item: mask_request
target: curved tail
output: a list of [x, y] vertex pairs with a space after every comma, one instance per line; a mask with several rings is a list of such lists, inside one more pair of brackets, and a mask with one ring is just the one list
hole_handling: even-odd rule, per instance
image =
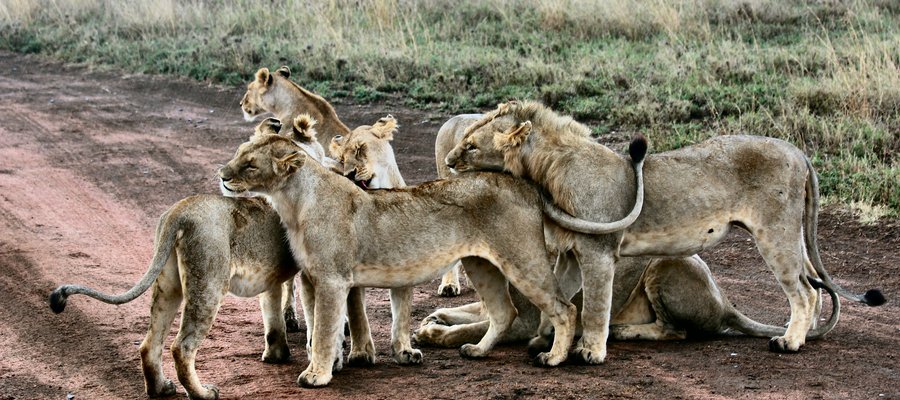
[[871, 306], [879, 306], [887, 301], [879, 289], [871, 289], [860, 295], [852, 293], [833, 282], [825, 269], [820, 257], [817, 244], [817, 226], [819, 193], [817, 176], [809, 159], [805, 158], [808, 171], [808, 175], [806, 183], [806, 201], [803, 222], [804, 238], [807, 251], [811, 262], [823, 285], [838, 293], [842, 297]]
[[[786, 327], [782, 327], [764, 324], [758, 322], [751, 319], [734, 308], [729, 305], [730, 311], [730, 315], [726, 317], [726, 323], [727, 327], [741, 332], [748, 335], [758, 337], [767, 337], [780, 336], [784, 335], [786, 331]], [[823, 289], [831, 296], [832, 309], [831, 314], [825, 324], [819, 325], [814, 329], [807, 333], [806, 339], [810, 340], [819, 339], [832, 330], [836, 325], [839, 319], [840, 311], [840, 299], [837, 293], [826, 285], [821, 281], [811, 276], [806, 278], [815, 289]]]
[[630, 144], [629, 149], [635, 174], [636, 186], [636, 195], [634, 207], [628, 215], [620, 220], [606, 223], [587, 221], [573, 216], [554, 205], [552, 200], [545, 197], [543, 210], [548, 217], [564, 229], [587, 234], [606, 234], [623, 230], [630, 226], [639, 217], [644, 201], [644, 186], [642, 170], [644, 159], [648, 146], [646, 139], [641, 135], [637, 135]]
[[137, 284], [125, 293], [117, 295], [109, 295], [84, 286], [74, 285], [62, 285], [52, 291], [49, 297], [50, 308], [55, 313], [60, 313], [64, 311], [68, 296], [75, 294], [85, 295], [109, 304], [123, 304], [131, 301], [147, 291], [160, 274], [173, 250], [177, 237], [174, 218], [170, 218], [171, 209], [160, 218], [160, 222], [157, 228], [154, 256], [150, 267]]

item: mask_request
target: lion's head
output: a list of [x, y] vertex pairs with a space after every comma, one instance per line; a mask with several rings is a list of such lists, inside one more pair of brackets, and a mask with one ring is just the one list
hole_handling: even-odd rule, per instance
[[274, 74], [270, 72], [268, 68], [261, 68], [256, 72], [254, 80], [248, 84], [247, 89], [240, 103], [245, 119], [249, 122], [254, 120], [261, 114], [267, 112], [274, 112], [277, 102], [277, 91], [272, 89], [275, 84], [275, 79], [279, 77], [286, 79], [290, 77], [290, 69], [286, 66], [282, 66], [276, 70]]
[[298, 168], [309, 156], [317, 161], [321, 161], [314, 148], [306, 143], [310, 141], [321, 148], [315, 140], [314, 119], [302, 114], [294, 120], [289, 132], [281, 133], [281, 122], [274, 118], [268, 118], [257, 125], [253, 136], [246, 142], [240, 145], [235, 155], [219, 172], [221, 190], [224, 195], [237, 197], [264, 193], [275, 187]]
[[[569, 117], [559, 115], [537, 102], [511, 102], [498, 104], [498, 108], [488, 113], [468, 128], [464, 137], [450, 152], [445, 159], [447, 166], [457, 171], [478, 170], [501, 170], [510, 172], [518, 176], [527, 175], [520, 155], [530, 149], [529, 141], [536, 137], [561, 144], [583, 141], [590, 133], [588, 128]], [[538, 131], [541, 135], [531, 135]]]
[[331, 156], [340, 164], [341, 173], [356, 182], [360, 187], [368, 189], [401, 187], [406, 185], [399, 173], [390, 142], [398, 127], [397, 120], [391, 115], [379, 119], [374, 125], [364, 125], [356, 128], [349, 135], [333, 137], [329, 147]]

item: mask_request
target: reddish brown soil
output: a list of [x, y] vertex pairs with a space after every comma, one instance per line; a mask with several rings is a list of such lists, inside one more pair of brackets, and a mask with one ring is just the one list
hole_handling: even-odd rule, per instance
[[[217, 193], [214, 171], [252, 131], [237, 107], [243, 88], [221, 88], [168, 78], [97, 73], [0, 52], [0, 325], [0, 399], [48, 398], [111, 399], [144, 397], [138, 349], [148, 323], [149, 295], [117, 308], [83, 297], [72, 297], [64, 314], [54, 315], [47, 306], [47, 294], [62, 283], [88, 284], [108, 292], [123, 292], [142, 275], [150, 258], [156, 218], [172, 203], [194, 193]], [[389, 302], [384, 290], [370, 290], [368, 305], [379, 357], [376, 367], [348, 368], [336, 374], [329, 387], [313, 390], [295, 386], [296, 376], [306, 367], [305, 334], [290, 334], [293, 361], [285, 365], [266, 365], [259, 361], [264, 341], [257, 300], [227, 297], [211, 333], [200, 349], [197, 366], [203, 381], [219, 385], [223, 398], [559, 398], [900, 398], [900, 309], [895, 301], [877, 309], [846, 303], [839, 326], [825, 339], [808, 343], [798, 355], [769, 353], [765, 339], [729, 337], [660, 343], [610, 343], [608, 362], [601, 366], [566, 365], [551, 370], [532, 367], [523, 345], [500, 346], [486, 361], [462, 360], [455, 349], [426, 349], [423, 366], [400, 367], [389, 358]], [[894, 298], [900, 293], [900, 280], [896, 273], [900, 257], [900, 222], [895, 220], [864, 227], [847, 214], [832, 210], [822, 213], [819, 238], [825, 264], [838, 282], [857, 291], [877, 286]], [[714, 250], [703, 254], [729, 298], [750, 316], [769, 323], [784, 323], [788, 310], [786, 300], [745, 234], [736, 232]], [[399, 117], [402, 127], [394, 142], [401, 171], [412, 184], [435, 177], [432, 146], [437, 128], [451, 115], [413, 110], [388, 103], [371, 106], [337, 104], [338, 113], [349, 126], [368, 123], [389, 112]], [[469, 288], [461, 298], [449, 300], [435, 296], [437, 281], [417, 288], [414, 315], [416, 322], [438, 307], [463, 304], [476, 298]], [[171, 357], [164, 358], [166, 374], [175, 379]]]

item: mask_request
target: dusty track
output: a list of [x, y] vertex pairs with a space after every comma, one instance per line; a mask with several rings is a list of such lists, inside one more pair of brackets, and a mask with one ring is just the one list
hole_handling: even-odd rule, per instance
[[[138, 351], [148, 323], [149, 295], [117, 308], [82, 297], [72, 297], [65, 314], [53, 315], [45, 302], [48, 292], [61, 283], [81, 283], [117, 293], [131, 286], [147, 268], [157, 216], [176, 200], [195, 193], [216, 193], [215, 170], [251, 132], [252, 126], [242, 121], [237, 105], [243, 88], [220, 88], [165, 78], [97, 73], [0, 52], [0, 356], [0, 399], [47, 398], [105, 399], [144, 398]], [[900, 398], [900, 308], [895, 300], [878, 309], [847, 303], [838, 326], [826, 339], [809, 343], [799, 355], [780, 355], [766, 351], [766, 340], [732, 337], [664, 343], [611, 343], [608, 361], [604, 366], [566, 365], [552, 370], [532, 367], [523, 345], [501, 347], [486, 361], [461, 360], [455, 349], [424, 349], [426, 364], [416, 367], [397, 367], [389, 356], [389, 301], [384, 290], [369, 290], [369, 314], [379, 352], [378, 364], [371, 368], [346, 368], [323, 390], [300, 389], [294, 382], [306, 364], [303, 333], [289, 335], [294, 360], [288, 365], [267, 365], [258, 361], [264, 344], [257, 300], [228, 297], [198, 355], [198, 370], [202, 380], [219, 385], [223, 398], [522, 398]], [[844, 213], [830, 210], [821, 216], [819, 238], [826, 267], [838, 282], [855, 290], [880, 286], [892, 301], [899, 295], [900, 225], [895, 219], [876, 226], [860, 226]], [[733, 232], [725, 243], [704, 254], [721, 286], [742, 311], [764, 322], [783, 323], [788, 313], [787, 301], [745, 234]], [[438, 127], [449, 115], [411, 110], [389, 104], [371, 106], [337, 105], [338, 114], [351, 128], [392, 112], [403, 125], [394, 143], [401, 171], [411, 184], [434, 178], [433, 141]], [[417, 288], [414, 315], [416, 322], [436, 308], [473, 301], [476, 296], [468, 288], [462, 298], [450, 300], [435, 297], [437, 282]], [[176, 377], [170, 355], [163, 361], [168, 377]]]

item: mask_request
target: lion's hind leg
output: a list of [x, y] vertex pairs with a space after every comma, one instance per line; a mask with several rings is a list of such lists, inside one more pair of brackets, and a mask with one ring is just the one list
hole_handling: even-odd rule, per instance
[[301, 330], [296, 311], [295, 289], [294, 278], [291, 278], [283, 283], [281, 293], [282, 293], [281, 304], [281, 308], [283, 313], [283, 317], [287, 332], [300, 332]]
[[[791, 229], [777, 230], [780, 235], [755, 235], [758, 249], [760, 253], [775, 275], [790, 303], [791, 315], [786, 333], [782, 336], [773, 337], [769, 343], [769, 350], [777, 352], [797, 352], [804, 343], [806, 336], [812, 325], [818, 298], [817, 294], [805, 277], [803, 252], [804, 248], [798, 226], [795, 231]], [[785, 234], [791, 232], [795, 235]]]
[[[179, 248], [180, 268], [182, 274], [185, 302], [179, 331], [171, 347], [178, 378], [191, 399], [217, 399], [219, 389], [213, 385], [202, 385], [195, 369], [196, 354], [201, 342], [207, 335], [213, 323], [222, 299], [227, 291], [230, 272], [224, 257], [203, 258], [187, 262]], [[227, 254], [224, 252], [216, 254]]]
[[168, 261], [153, 287], [149, 328], [146, 336], [140, 346], [142, 368], [145, 380], [145, 388], [149, 397], [161, 397], [173, 395], [177, 392], [174, 383], [165, 377], [162, 367], [162, 354], [164, 343], [182, 300], [182, 291], [181, 284], [178, 278], [177, 264], [173, 255]]
[[282, 288], [287, 285], [280, 284], [276, 284], [268, 291], [264, 292], [259, 295], [260, 306], [263, 314], [265, 337], [265, 349], [262, 357], [262, 361], [268, 363], [280, 363], [287, 362], [290, 358], [290, 352], [287, 341], [285, 320], [282, 313]]

